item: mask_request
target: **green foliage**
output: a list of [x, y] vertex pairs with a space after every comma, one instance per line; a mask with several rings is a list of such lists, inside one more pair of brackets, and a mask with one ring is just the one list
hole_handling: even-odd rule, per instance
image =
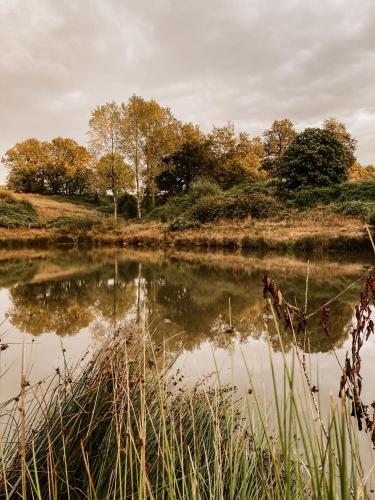
[[368, 218], [368, 222], [371, 227], [372, 227], [375, 233], [375, 208], [371, 213]]
[[72, 139], [57, 137], [50, 142], [43, 142], [36, 139], [28, 139], [17, 144], [7, 151], [2, 161], [9, 170], [7, 182], [8, 187], [16, 191], [53, 194], [82, 194], [90, 189], [92, 181], [92, 157], [88, 150]]
[[65, 216], [60, 216], [48, 222], [48, 226], [54, 229], [68, 231], [83, 231], [92, 229], [97, 228], [101, 225], [101, 220], [96, 217], [86, 216], [71, 217]]
[[352, 182], [348, 182], [342, 183], [339, 187], [339, 193], [338, 200], [340, 201], [355, 200], [368, 201], [370, 202], [375, 200], [375, 180], [366, 180], [368, 181]]
[[317, 187], [334, 185], [344, 181], [347, 177], [348, 170], [350, 166], [346, 163], [347, 159], [343, 145], [332, 132], [317, 128], [307, 128], [305, 131], [298, 135], [286, 150], [283, 156], [278, 172], [278, 176], [282, 181], [285, 188], [293, 190], [295, 189]]
[[314, 187], [307, 189], [301, 189], [290, 193], [286, 203], [290, 206], [298, 208], [311, 208], [320, 205], [332, 205], [333, 209], [346, 215], [367, 219], [375, 207], [375, 181], [364, 181], [356, 182], [353, 181], [349, 182], [345, 182], [336, 186], [324, 187]]
[[208, 222], [220, 219], [241, 219], [250, 216], [256, 218], [264, 218], [278, 215], [282, 209], [281, 204], [272, 197], [259, 193], [245, 194], [239, 197], [233, 197], [228, 195], [216, 196], [205, 196], [199, 199], [189, 211], [187, 215], [193, 220], [197, 220], [201, 222]]
[[187, 219], [183, 216], [179, 216], [181, 217], [178, 217], [173, 221], [169, 224], [168, 229], [170, 231], [182, 231], [194, 229], [201, 227], [201, 222], [193, 219]]
[[120, 197], [118, 201], [118, 214], [127, 219], [135, 219], [137, 216], [137, 204], [135, 196], [125, 192]]
[[375, 210], [375, 202], [365, 202], [357, 200], [351, 200], [344, 202], [337, 204], [337, 210], [342, 213], [346, 215], [358, 217], [365, 219], [368, 219], [369, 215]]
[[221, 195], [222, 191], [218, 184], [214, 182], [204, 178], [198, 178], [192, 185], [191, 189], [189, 193], [190, 198], [194, 201], [204, 196], [216, 196]]
[[246, 184], [234, 187], [224, 193], [216, 183], [204, 179], [200, 179], [192, 185], [191, 190], [186, 195], [172, 198], [164, 205], [151, 212], [144, 220], [160, 220], [164, 222], [173, 221], [169, 227], [173, 230], [191, 229], [202, 223], [210, 222], [222, 219], [240, 219], [248, 217], [263, 218], [279, 215], [282, 210], [283, 206], [272, 193], [275, 189], [274, 185], [268, 183]]
[[2, 227], [13, 228], [40, 227], [40, 222], [36, 212], [32, 204], [26, 200], [18, 200], [10, 194], [5, 192], [0, 192], [0, 226]]
[[266, 130], [263, 135], [264, 137], [264, 154], [262, 160], [262, 169], [267, 172], [272, 176], [277, 176], [280, 165], [284, 154], [289, 145], [291, 144], [297, 135], [293, 124], [290, 119], [286, 119], [280, 120], [275, 120], [270, 129]]
[[336, 200], [340, 191], [339, 187], [333, 186], [331, 187], [313, 187], [309, 189], [301, 189], [292, 193], [289, 202], [292, 206], [294, 206], [298, 208], [313, 207], [319, 204], [330, 204]]

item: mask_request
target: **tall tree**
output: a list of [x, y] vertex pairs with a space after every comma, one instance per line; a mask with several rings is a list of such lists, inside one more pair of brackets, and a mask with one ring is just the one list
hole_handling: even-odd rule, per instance
[[110, 189], [113, 195], [114, 209], [117, 214], [119, 196], [128, 190], [130, 190], [134, 187], [133, 176], [130, 166], [125, 163], [123, 156], [116, 154], [114, 157], [108, 154], [101, 157], [96, 164], [96, 168], [95, 168], [97, 180], [97, 184], [104, 193]]
[[360, 165], [357, 161], [350, 167], [349, 172], [349, 180], [355, 181], [370, 180], [375, 180], [375, 166], [373, 165], [364, 166]]
[[329, 131], [334, 134], [343, 146], [345, 155], [345, 162], [347, 167], [349, 168], [354, 164], [356, 160], [355, 153], [357, 145], [357, 141], [348, 131], [344, 123], [343, 123], [332, 117], [324, 121], [323, 126], [324, 129]]
[[92, 172], [92, 166], [93, 160], [92, 156], [85, 147], [81, 146], [73, 139], [59, 137], [52, 140], [49, 146], [49, 160], [48, 169], [46, 175], [49, 191], [53, 193], [76, 194], [81, 194], [89, 188]]
[[241, 132], [237, 137], [233, 124], [229, 122], [226, 126], [220, 127], [213, 127], [212, 132], [208, 135], [207, 142], [214, 166], [213, 169], [212, 179], [225, 189], [245, 181], [255, 176], [259, 175], [259, 167], [263, 152], [263, 147], [259, 138], [251, 139], [247, 133]]
[[347, 178], [348, 172], [348, 167], [345, 162], [345, 153], [343, 145], [333, 133], [327, 130], [316, 128], [307, 128], [305, 131], [298, 135], [284, 153], [278, 172], [279, 177], [285, 187], [290, 189], [307, 188], [315, 186], [328, 186], [342, 182]]
[[288, 147], [293, 141], [297, 135], [293, 124], [291, 120], [287, 118], [280, 120], [275, 120], [270, 129], [266, 130], [263, 135], [264, 143], [264, 154], [262, 162], [262, 168], [272, 176], [276, 176], [282, 160], [283, 155]]
[[[118, 163], [118, 157], [122, 152], [122, 148], [123, 140], [120, 107], [114, 102], [109, 102], [96, 108], [92, 113], [89, 123], [89, 129], [90, 145], [92, 150], [98, 159], [104, 155], [109, 163], [109, 167], [112, 172], [112, 178], [117, 180], [116, 170]], [[117, 198], [113, 191], [114, 201], [114, 219], [117, 220]]]
[[136, 189], [137, 207], [137, 217], [141, 218], [142, 187], [151, 198], [154, 206], [155, 203], [156, 177], [160, 170], [163, 158], [174, 151], [178, 142], [178, 123], [168, 108], [161, 107], [155, 100], [146, 100], [138, 96], [133, 95], [126, 105], [122, 104], [122, 118], [123, 150], [125, 155], [134, 168]]
[[31, 138], [17, 144], [6, 152], [2, 162], [9, 170], [7, 181], [8, 186], [15, 191], [43, 193], [46, 191], [46, 176], [49, 160], [49, 146], [47, 142], [43, 142], [33, 138]]
[[163, 163], [163, 168], [156, 178], [156, 183], [164, 198], [186, 193], [194, 182], [200, 177], [212, 178], [213, 170], [213, 163], [207, 143], [196, 139], [184, 141], [179, 149], [174, 153], [164, 158]]

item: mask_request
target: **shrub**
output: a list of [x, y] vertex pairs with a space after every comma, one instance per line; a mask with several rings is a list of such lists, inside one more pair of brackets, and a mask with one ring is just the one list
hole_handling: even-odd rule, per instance
[[34, 207], [28, 200], [19, 200], [17, 199], [9, 193], [5, 192], [0, 192], [0, 226], [10, 228], [40, 227], [40, 222]]
[[90, 230], [101, 225], [101, 220], [95, 217], [85, 216], [74, 217], [60, 216], [48, 222], [48, 226], [55, 229], [62, 230], [74, 230], [79, 231]]
[[220, 195], [222, 191], [218, 184], [203, 178], [200, 178], [192, 184], [191, 188], [189, 192], [191, 199], [196, 200], [201, 198], [205, 196], [216, 196]]
[[346, 215], [354, 216], [363, 218], [367, 219], [370, 214], [375, 208], [375, 202], [366, 202], [355, 200], [351, 200], [338, 204], [337, 209], [340, 212]]
[[222, 196], [218, 197], [210, 196], [206, 196], [200, 199], [189, 211], [189, 218], [203, 222], [210, 222], [221, 218], [232, 219], [239, 219], [251, 216], [255, 218], [263, 218], [278, 215], [282, 209], [281, 204], [272, 197], [267, 195], [266, 194], [246, 194], [240, 197]]
[[319, 204], [329, 204], [333, 202], [337, 197], [339, 193], [339, 187], [315, 187], [308, 189], [302, 189], [293, 193], [290, 200], [291, 205], [300, 208], [309, 207], [313, 207]]
[[182, 231], [186, 230], [195, 229], [201, 227], [201, 222], [200, 222], [196, 220], [187, 219], [183, 216], [180, 216], [172, 222], [170, 224], [168, 227], [169, 231]]
[[339, 186], [339, 201], [345, 202], [351, 200], [357, 200], [368, 201], [370, 202], [375, 200], [375, 181], [363, 181], [361, 182], [345, 182]]
[[128, 193], [123, 193], [125, 194], [121, 195], [118, 201], [118, 212], [119, 214], [127, 219], [132, 219], [137, 217], [137, 205], [136, 198], [135, 196]]

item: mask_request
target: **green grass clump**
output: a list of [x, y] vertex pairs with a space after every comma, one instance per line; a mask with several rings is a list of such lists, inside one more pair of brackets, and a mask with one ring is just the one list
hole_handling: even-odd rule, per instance
[[337, 205], [337, 211], [338, 211], [346, 215], [348, 215], [363, 218], [361, 219], [367, 220], [371, 213], [375, 212], [375, 201], [370, 202], [366, 202], [358, 200], [353, 200], [349, 201], [343, 202]]
[[9, 193], [5, 192], [0, 192], [0, 226], [10, 228], [27, 228], [38, 227], [41, 225], [35, 209], [29, 201], [25, 200], [18, 200]]
[[3, 498], [143, 498], [206, 499], [268, 498], [356, 498], [366, 487], [357, 446], [357, 440], [346, 403], [338, 409], [333, 408], [326, 425], [322, 422], [319, 411], [315, 414], [313, 396], [306, 385], [296, 386], [296, 367], [285, 364], [284, 380], [277, 382], [271, 360], [271, 369], [274, 385], [273, 419], [259, 401], [249, 375], [250, 391], [241, 395], [234, 387], [201, 381], [192, 387], [185, 386], [181, 372], [171, 373], [162, 355], [162, 345], [153, 346], [143, 331], [131, 327], [127, 333], [117, 333], [103, 344], [84, 370], [56, 372], [55, 378], [49, 381], [50, 392], [43, 398], [34, 398], [34, 388], [22, 387], [20, 396], [0, 407], [0, 417], [8, 416], [9, 422], [0, 458], [2, 469], [0, 492]]
[[49, 221], [47, 225], [51, 228], [58, 230], [69, 231], [81, 231], [90, 230], [95, 228], [99, 228], [101, 224], [101, 220], [97, 217], [85, 216], [70, 217], [66, 216], [61, 216], [56, 218]]

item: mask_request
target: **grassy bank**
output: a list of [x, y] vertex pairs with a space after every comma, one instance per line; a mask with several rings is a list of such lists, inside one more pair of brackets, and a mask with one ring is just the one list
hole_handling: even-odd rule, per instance
[[[47, 248], [61, 245], [83, 247], [108, 246], [138, 246], [162, 248], [190, 248], [213, 249], [218, 248], [259, 250], [296, 251], [364, 250], [368, 249], [368, 239], [364, 227], [364, 219], [357, 215], [339, 212], [326, 205], [298, 208], [291, 206], [282, 208], [273, 206], [274, 210], [270, 211], [270, 205], [267, 201], [267, 213], [244, 217], [246, 212], [239, 214], [237, 209], [231, 213], [232, 218], [204, 218], [197, 224], [176, 224], [167, 220], [145, 220], [140, 223], [129, 222], [121, 219], [115, 224], [110, 214], [105, 215], [90, 205], [48, 196], [3, 193], [0, 199], [0, 248]], [[201, 206], [199, 200], [205, 200], [207, 195], [203, 196], [191, 206], [198, 204], [201, 210], [207, 210], [212, 204], [207, 203]], [[254, 207], [263, 202], [257, 198]], [[225, 217], [225, 212], [221, 211], [219, 217]], [[188, 210], [185, 206], [185, 218]]]
[[323, 217], [318, 213], [313, 213], [303, 219], [291, 216], [288, 220], [271, 219], [264, 221], [249, 220], [238, 222], [221, 221], [215, 224], [206, 224], [199, 228], [181, 231], [170, 231], [164, 223], [131, 224], [123, 223], [114, 226], [112, 221], [105, 221], [93, 227], [91, 221], [85, 228], [85, 221], [79, 220], [69, 224], [65, 221], [48, 228], [22, 229], [0, 229], [0, 248], [44, 248], [60, 246], [95, 247], [101, 246], [166, 248], [235, 249], [242, 249], [272, 251], [325, 251], [368, 250], [369, 246], [367, 234], [363, 223], [355, 219], [344, 218], [339, 216]]
[[168, 371], [170, 364], [163, 355], [165, 345], [152, 345], [144, 331], [135, 328], [126, 332], [118, 332], [100, 347], [86, 367], [57, 373], [42, 386], [29, 387], [24, 377], [19, 396], [1, 407], [2, 420], [7, 415], [10, 425], [3, 439], [1, 489], [4, 498], [178, 498], [302, 498], [309, 496], [316, 498], [339, 498], [366, 497], [366, 477], [361, 465], [356, 436], [345, 402], [337, 409], [333, 404], [327, 421], [323, 422], [314, 406], [313, 395], [306, 385], [298, 386], [295, 367], [285, 364], [285, 380], [279, 385], [274, 378], [274, 401], [272, 417], [260, 401], [249, 377], [249, 387], [246, 394], [239, 394], [234, 387], [203, 381], [192, 387], [185, 384], [182, 374]]

